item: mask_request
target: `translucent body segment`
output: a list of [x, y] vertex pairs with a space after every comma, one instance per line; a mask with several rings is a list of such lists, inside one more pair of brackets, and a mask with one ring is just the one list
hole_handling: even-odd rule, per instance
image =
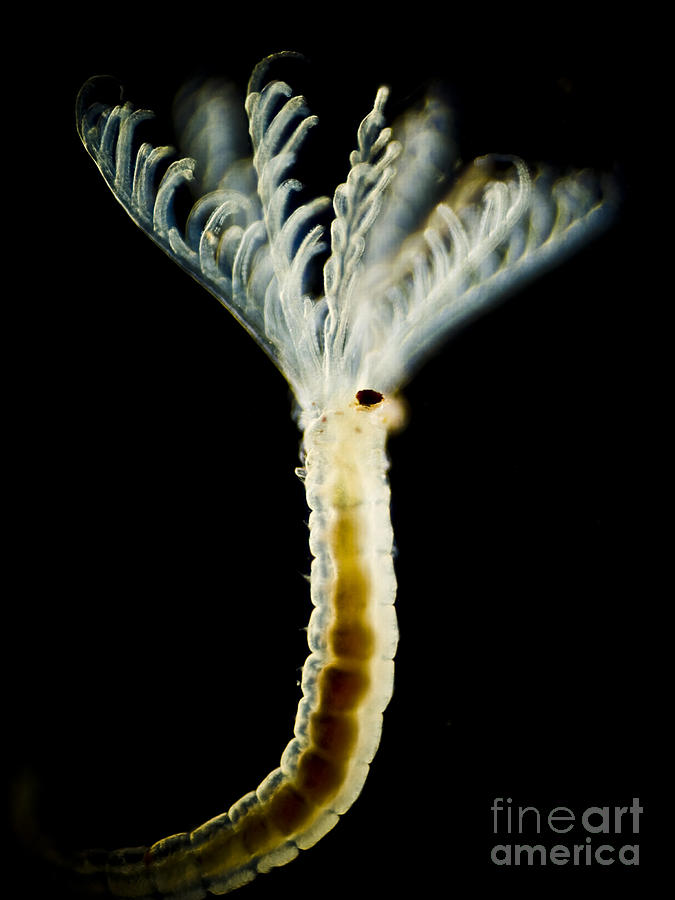
[[189, 834], [179, 834], [159, 842], [152, 847], [150, 852], [153, 864], [150, 870], [152, 874], [156, 890], [162, 894], [169, 896], [178, 892], [186, 885], [193, 885], [201, 886], [201, 873], [200, 868], [193, 854]]
[[285, 844], [277, 847], [269, 852], [264, 856], [260, 858], [256, 865], [257, 871], [261, 873], [266, 872], [275, 867], [285, 865], [290, 862], [298, 856], [299, 849], [295, 841], [290, 841]]
[[349, 621], [348, 617], [340, 617], [340, 621], [332, 626], [330, 634], [330, 651], [334, 656], [358, 660], [367, 660], [372, 656], [375, 640], [372, 627], [368, 624], [360, 621], [353, 617], [353, 621]]
[[339, 759], [326, 757], [318, 749], [312, 748], [304, 751], [299, 759], [294, 782], [302, 796], [315, 806], [323, 806], [330, 800], [343, 784], [347, 774], [347, 761], [344, 757]]
[[356, 716], [352, 714], [341, 714], [337, 712], [324, 712], [318, 711], [311, 714], [309, 725], [309, 735], [312, 745], [324, 756], [328, 758], [334, 757], [338, 759], [347, 757], [356, 743], [358, 735], [358, 724]]
[[321, 707], [332, 711], [343, 712], [357, 709], [367, 692], [370, 682], [368, 673], [359, 668], [348, 668], [345, 664], [331, 663], [322, 671], [320, 684], [321, 702]]
[[106, 873], [106, 879], [108, 888], [114, 895], [131, 898], [143, 898], [152, 895], [156, 889], [155, 881], [153, 875], [143, 863], [143, 859], [130, 859], [127, 851], [119, 851], [109, 860]]
[[[324, 606], [320, 607], [316, 606], [313, 610], [311, 614], [307, 630], [308, 636], [308, 644], [314, 655], [320, 658], [324, 655], [328, 647], [328, 626], [330, 619], [330, 610]], [[322, 587], [322, 595], [326, 589]]]
[[295, 841], [296, 846], [301, 850], [308, 849], [313, 846], [333, 828], [339, 822], [339, 815], [335, 812], [331, 810], [324, 810], [307, 830], [296, 836]]

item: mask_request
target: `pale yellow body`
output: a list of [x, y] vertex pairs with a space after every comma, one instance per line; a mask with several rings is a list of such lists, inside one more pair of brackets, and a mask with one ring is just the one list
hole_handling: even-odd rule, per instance
[[280, 764], [255, 791], [244, 796], [225, 813], [194, 830], [161, 840], [150, 847], [118, 851], [100, 862], [94, 854], [83, 853], [75, 869], [95, 887], [119, 897], [146, 898], [161, 895], [174, 900], [196, 900], [210, 894], [223, 894], [252, 880], [257, 873], [288, 862], [330, 830], [359, 795], [379, 743], [383, 712], [393, 690], [393, 662], [398, 636], [394, 606], [395, 590], [385, 444], [387, 431], [401, 423], [401, 407], [393, 400], [366, 407], [355, 402], [345, 409], [323, 413], [305, 432], [306, 467], [303, 473], [310, 509], [310, 547], [314, 557], [310, 582], [314, 609], [307, 630], [311, 652], [303, 668], [303, 697], [299, 705], [294, 737], [284, 753]]

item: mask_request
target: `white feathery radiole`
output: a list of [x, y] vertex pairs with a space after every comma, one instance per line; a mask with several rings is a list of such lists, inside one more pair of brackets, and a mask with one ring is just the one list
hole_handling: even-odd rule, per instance
[[[83, 852], [68, 859], [52, 851], [53, 860], [69, 867], [82, 884], [121, 897], [191, 900], [230, 891], [273, 867], [288, 862], [330, 830], [358, 796], [379, 743], [383, 713], [393, 690], [393, 660], [398, 640], [385, 438], [404, 418], [395, 395], [425, 357], [457, 327], [584, 242], [611, 219], [612, 189], [587, 171], [556, 178], [544, 169], [533, 174], [519, 158], [482, 157], [453, 178], [457, 163], [449, 110], [434, 96], [390, 127], [384, 117], [389, 90], [382, 86], [360, 127], [346, 180], [330, 198], [305, 199], [296, 171], [298, 154], [317, 121], [301, 95], [270, 74], [276, 62], [295, 55], [286, 53], [264, 59], [252, 72], [245, 104], [252, 155], [242, 155], [243, 135], [231, 88], [211, 82], [186, 87], [177, 99], [178, 130], [191, 156], [178, 159], [173, 149], [137, 142], [137, 128], [153, 114], [126, 103], [112, 107], [98, 101], [96, 78], [84, 86], [77, 103], [79, 135], [114, 194], [135, 222], [194, 278], [216, 296], [263, 348], [292, 387], [303, 437], [303, 478], [309, 509], [312, 611], [308, 631], [310, 654], [303, 668], [302, 693], [293, 736], [277, 767], [256, 788], [206, 824], [147, 846], [106, 854]], [[185, 225], [177, 217], [176, 193], [187, 184], [197, 196]], [[322, 263], [322, 292], [316, 297], [316, 272]]]

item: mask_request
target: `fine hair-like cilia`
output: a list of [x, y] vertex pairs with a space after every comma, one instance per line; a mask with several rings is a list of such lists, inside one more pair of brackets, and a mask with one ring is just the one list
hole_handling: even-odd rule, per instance
[[[81, 882], [118, 897], [190, 899], [225, 893], [290, 860], [324, 836], [358, 797], [379, 743], [383, 713], [393, 690], [393, 660], [398, 640], [385, 442], [388, 432], [402, 425], [402, 407], [395, 395], [421, 361], [450, 331], [583, 243], [610, 219], [612, 191], [587, 171], [556, 178], [544, 169], [533, 174], [519, 158], [480, 157], [457, 177], [447, 107], [435, 96], [401, 118], [392, 131], [384, 119], [388, 88], [378, 89], [373, 107], [359, 127], [346, 181], [329, 197], [297, 202], [302, 186], [293, 175], [297, 156], [317, 118], [287, 82], [270, 78], [272, 63], [294, 54], [279, 54], [261, 61], [250, 78], [245, 105], [253, 156], [239, 159], [232, 137], [240, 126], [231, 91], [209, 80], [186, 88], [176, 101], [187, 158], [137, 140], [138, 126], [154, 114], [126, 103], [110, 107], [98, 100], [99, 79], [86, 83], [77, 102], [77, 126], [83, 142], [114, 194], [135, 222], [193, 277], [218, 298], [272, 359], [292, 388], [303, 438], [302, 477], [309, 507], [312, 610], [295, 732], [276, 769], [255, 789], [204, 825], [146, 846], [106, 854], [82, 852], [67, 861]], [[197, 196], [186, 223], [180, 221], [175, 197], [188, 185]], [[322, 262], [322, 290], [312, 290], [312, 276]], [[444, 199], [436, 203], [438, 184], [446, 183]]]

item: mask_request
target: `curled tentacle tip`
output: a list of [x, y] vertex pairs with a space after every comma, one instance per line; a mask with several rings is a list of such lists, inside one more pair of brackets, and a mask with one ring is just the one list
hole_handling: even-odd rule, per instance
[[267, 79], [267, 75], [270, 67], [278, 62], [288, 60], [296, 60], [302, 62], [307, 60], [306, 56], [298, 51], [287, 50], [283, 51], [278, 51], [265, 57], [255, 66], [249, 80], [247, 90], [247, 95], [253, 93], [258, 93], [266, 83]]
[[88, 122], [94, 111], [97, 116], [100, 109], [96, 106], [107, 100], [113, 105], [121, 104], [124, 99], [124, 88], [120, 81], [113, 76], [104, 74], [90, 77], [81, 87], [77, 96], [75, 109], [76, 113], [76, 125], [79, 136], [83, 139], [83, 127], [86, 120]]
[[95, 75], [87, 79], [78, 92], [77, 101], [78, 106], [86, 108], [86, 104], [101, 98], [102, 94], [107, 99], [114, 100], [119, 103], [123, 102], [124, 96], [124, 86], [115, 76], [107, 74]]

